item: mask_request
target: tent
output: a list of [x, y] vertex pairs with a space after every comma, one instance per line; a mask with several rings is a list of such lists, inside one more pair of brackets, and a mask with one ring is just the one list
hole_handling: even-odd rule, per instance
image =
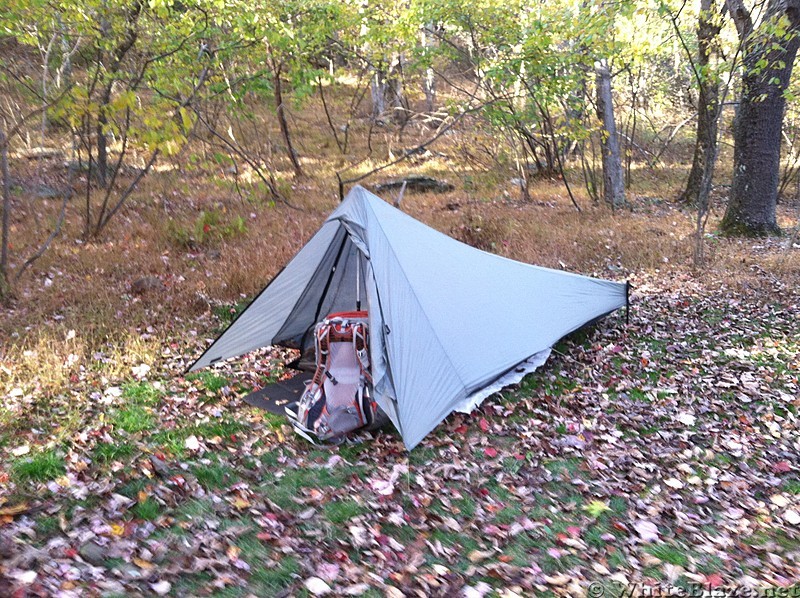
[[628, 285], [525, 264], [473, 248], [428, 227], [360, 187], [354, 187], [315, 235], [190, 368], [190, 372], [271, 344], [307, 350], [313, 344], [313, 325], [331, 312], [353, 310], [362, 297], [369, 313], [370, 353], [375, 398], [401, 434], [407, 449], [411, 449], [454, 410], [469, 412], [487, 396], [522, 377], [543, 363], [555, 342], [576, 329], [627, 304]]

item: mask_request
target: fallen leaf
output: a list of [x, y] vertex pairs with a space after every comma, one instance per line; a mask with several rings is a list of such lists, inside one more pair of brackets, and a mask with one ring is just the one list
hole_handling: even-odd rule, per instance
[[550, 585], [557, 586], [562, 586], [566, 585], [570, 582], [571, 578], [569, 576], [562, 574], [555, 574], [557, 575], [550, 576], [544, 575], [544, 581]]
[[12, 517], [17, 515], [28, 511], [30, 507], [27, 502], [23, 502], [17, 504], [13, 506], [8, 506], [0, 507], [0, 516], [8, 516]]
[[305, 588], [312, 594], [316, 596], [321, 596], [329, 594], [331, 592], [331, 588], [325, 581], [318, 577], [314, 576], [305, 580], [304, 583]]
[[657, 526], [651, 522], [646, 520], [638, 520], [633, 526], [635, 530], [643, 541], [648, 542], [652, 542], [659, 539], [659, 534]]
[[25, 445], [21, 445], [11, 450], [11, 454], [16, 457], [19, 457], [28, 454], [30, 451], [30, 446], [26, 444]]
[[171, 589], [171, 583], [165, 580], [162, 580], [155, 583], [150, 584], [151, 589], [157, 594], [161, 596], [165, 595], [169, 593]]
[[340, 571], [340, 566], [334, 563], [321, 563], [317, 568], [316, 572], [318, 577], [322, 579], [327, 582], [331, 582], [336, 580], [339, 575]]
[[476, 549], [471, 551], [467, 556], [467, 557], [470, 562], [475, 563], [485, 560], [491, 557], [495, 552], [492, 550], [481, 551]]
[[597, 500], [593, 500], [582, 508], [590, 515], [595, 518], [599, 517], [603, 513], [611, 510], [610, 506], [605, 502]]

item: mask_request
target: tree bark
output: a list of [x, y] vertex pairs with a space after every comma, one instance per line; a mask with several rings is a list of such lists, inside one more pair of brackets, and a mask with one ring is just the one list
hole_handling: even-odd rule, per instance
[[375, 69], [371, 81], [370, 92], [372, 104], [372, 111], [371, 115], [373, 121], [377, 122], [381, 120], [386, 111], [386, 103], [388, 84], [386, 80], [386, 73], [384, 69], [379, 68]]
[[[734, 171], [729, 202], [720, 227], [727, 234], [754, 236], [780, 234], [776, 216], [777, 194], [779, 181], [781, 133], [785, 104], [784, 93], [789, 83], [793, 65], [800, 43], [800, 0], [771, 0], [761, 25], [754, 30], [750, 16], [739, 0], [728, 0], [730, 11], [736, 22], [744, 47], [742, 93], [734, 133]], [[781, 17], [787, 19], [788, 27], [782, 36], [776, 33], [776, 23]]]
[[602, 61], [595, 64], [596, 75], [597, 105], [598, 117], [602, 123], [601, 140], [604, 200], [614, 209], [622, 207], [626, 204], [623, 170], [622, 170], [620, 146], [615, 120], [612, 94], [611, 75], [606, 62]]
[[274, 96], [276, 107], [276, 112], [282, 137], [286, 146], [287, 153], [293, 168], [296, 177], [303, 177], [303, 171], [298, 159], [292, 143], [289, 129], [285, 114], [284, 103], [282, 92], [281, 69], [281, 65], [276, 65], [273, 70], [273, 78]]
[[109, 84], [103, 91], [100, 99], [96, 129], [97, 146], [96, 155], [97, 179], [102, 188], [106, 188], [108, 177], [108, 154], [106, 130], [108, 123], [107, 112], [111, 99], [112, 84]]
[[10, 178], [8, 160], [8, 140], [6, 137], [4, 129], [0, 125], [0, 176], [2, 176], [2, 236], [0, 239], [0, 298], [5, 297], [9, 291], [8, 266], [8, 252], [9, 246], [11, 201], [10, 194]]
[[714, 43], [721, 30], [721, 24], [714, 0], [701, 0], [700, 12], [697, 33], [698, 40], [697, 71], [699, 93], [696, 138], [692, 166], [685, 189], [681, 197], [682, 201], [691, 205], [699, 205], [705, 170], [710, 169], [709, 175], [713, 178], [715, 162], [711, 157], [716, 151], [719, 114], [719, 80], [709, 69]]

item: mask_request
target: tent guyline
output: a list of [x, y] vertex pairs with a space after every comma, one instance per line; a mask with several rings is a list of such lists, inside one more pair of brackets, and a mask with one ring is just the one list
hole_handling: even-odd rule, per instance
[[313, 349], [314, 326], [330, 314], [363, 308], [367, 313], [372, 398], [400, 432], [406, 447], [412, 449], [452, 411], [470, 412], [485, 398], [542, 365], [556, 341], [589, 322], [628, 304], [628, 283], [609, 281], [526, 264], [473, 248], [424, 225], [361, 187], [355, 187], [316, 233], [188, 370], [192, 371], [270, 345], [296, 348], [305, 354]]

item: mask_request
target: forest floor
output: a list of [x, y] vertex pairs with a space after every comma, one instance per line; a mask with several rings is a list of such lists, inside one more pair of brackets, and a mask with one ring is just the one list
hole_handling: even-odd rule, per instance
[[[718, 203], [709, 226], [705, 268], [691, 269], [693, 216], [670, 201], [682, 172], [642, 168], [630, 193], [634, 210], [615, 213], [581, 198], [583, 213], [573, 210], [559, 181], [540, 180], [523, 203], [506, 176], [464, 165], [459, 156], [435, 156], [404, 170], [448, 178], [457, 188], [446, 195], [405, 195], [404, 210], [464, 242], [517, 259], [633, 283], [630, 321], [620, 312], [560, 342], [546, 366], [468, 415], [452, 415], [410, 453], [391, 429], [336, 448], [317, 449], [291, 433], [284, 421], [243, 404], [241, 398], [255, 386], [282, 375], [287, 354], [266, 351], [187, 377], [181, 373], [234, 314], [299, 248], [336, 204], [335, 178], [323, 175], [281, 185], [298, 210], [251, 195], [241, 196], [226, 170], [204, 175], [186, 168], [153, 174], [101, 239], [80, 243], [78, 207], [70, 216], [63, 237], [19, 283], [17, 301], [1, 309], [0, 369], [0, 595], [292, 595], [439, 596], [618, 595], [638, 586], [789, 588], [800, 581], [800, 243], [792, 239], [733, 240], [716, 237], [713, 227], [721, 213]], [[46, 222], [58, 208], [26, 187], [32, 165], [18, 159], [18, 199], [34, 206], [14, 223], [19, 239], [38, 209]], [[790, 227], [798, 206], [782, 205], [782, 224]], [[134, 283], [145, 275], [150, 281], [138, 292]]]

